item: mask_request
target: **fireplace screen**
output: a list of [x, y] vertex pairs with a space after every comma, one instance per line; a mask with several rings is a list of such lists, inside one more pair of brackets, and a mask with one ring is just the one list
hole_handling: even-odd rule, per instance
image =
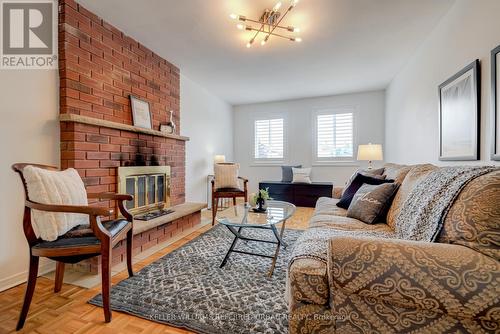
[[169, 190], [170, 170], [170, 166], [144, 166], [140, 167], [118, 167], [118, 192], [129, 194], [134, 196], [134, 200], [126, 202], [126, 206], [133, 214], [145, 212], [154, 209], [170, 206]]

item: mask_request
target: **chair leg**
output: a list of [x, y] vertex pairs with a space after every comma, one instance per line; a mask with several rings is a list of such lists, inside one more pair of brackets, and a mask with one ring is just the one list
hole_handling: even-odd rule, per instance
[[28, 312], [34, 292], [37, 278], [39, 261], [39, 257], [37, 257], [30, 255], [29, 273], [25, 295], [23, 304], [18, 322], [16, 328], [17, 331], [23, 328]]
[[111, 321], [112, 314], [110, 306], [110, 299], [111, 277], [111, 249], [109, 241], [108, 241], [107, 245], [102, 244], [101, 262], [102, 288], [102, 293], [103, 307], [105, 319], [105, 322], [108, 323]]
[[64, 272], [65, 267], [65, 263], [59, 261], [58, 260], [56, 264], [55, 281], [54, 292], [56, 293], [61, 291], [62, 286], [63, 282]]
[[131, 277], [134, 275], [133, 270], [132, 263], [132, 259], [133, 239], [133, 232], [131, 228], [127, 233], [127, 266], [129, 277]]
[[233, 197], [233, 206], [236, 206], [236, 197]]
[[212, 226], [214, 226], [215, 222], [216, 215], [218, 210], [218, 198], [213, 198], [212, 209]]

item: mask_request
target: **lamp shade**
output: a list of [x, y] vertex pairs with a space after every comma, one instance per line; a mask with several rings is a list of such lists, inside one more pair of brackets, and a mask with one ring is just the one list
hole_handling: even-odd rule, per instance
[[224, 163], [225, 161], [225, 155], [215, 155], [214, 158], [214, 164]]
[[382, 145], [378, 144], [374, 144], [368, 143], [370, 144], [360, 145], [358, 147], [358, 151], [357, 160], [366, 161], [379, 161], [383, 160], [383, 156]]

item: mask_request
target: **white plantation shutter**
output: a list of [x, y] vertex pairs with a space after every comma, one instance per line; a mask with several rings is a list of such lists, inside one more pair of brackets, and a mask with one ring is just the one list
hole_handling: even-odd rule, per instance
[[352, 112], [346, 112], [344, 113], [318, 114], [316, 120], [316, 157], [318, 160], [325, 159], [338, 159], [353, 158], [354, 154], [354, 116]]
[[278, 119], [258, 120], [255, 121], [255, 159], [273, 159], [280, 160], [284, 158], [284, 127], [283, 129], [284, 122], [282, 118]]

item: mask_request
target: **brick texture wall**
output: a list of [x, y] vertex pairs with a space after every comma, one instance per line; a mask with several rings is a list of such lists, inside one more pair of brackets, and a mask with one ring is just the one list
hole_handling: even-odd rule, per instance
[[[132, 117], [129, 96], [133, 95], [149, 102], [152, 116], [153, 129], [159, 130], [160, 123], [168, 122], [169, 110], [174, 110], [174, 120], [180, 130], [179, 69], [167, 61], [72, 0], [59, 0], [59, 61], [60, 83], [60, 113], [76, 114], [119, 123], [132, 124]], [[172, 167], [171, 202], [174, 206], [185, 201], [185, 141], [118, 130], [99, 126], [61, 122], [61, 168], [75, 167], [82, 177], [89, 192], [116, 191], [116, 166], [133, 164], [139, 158], [144, 160], [148, 166], [155, 159], [162, 165], [168, 165]], [[102, 206], [116, 207], [114, 202], [100, 202]]]
[[174, 119], [180, 130], [179, 69], [147, 48], [131, 38], [72, 0], [59, 0], [59, 54], [60, 76], [60, 112], [78, 114], [120, 123], [133, 124], [129, 98], [131, 94], [149, 102], [152, 115], [153, 129], [159, 129], [159, 124], [167, 122], [170, 110], [174, 110]]

